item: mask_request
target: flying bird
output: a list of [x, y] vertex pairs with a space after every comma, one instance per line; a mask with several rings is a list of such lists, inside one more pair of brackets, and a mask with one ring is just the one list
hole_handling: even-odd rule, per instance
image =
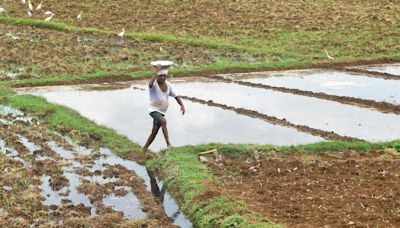
[[327, 57], [330, 61], [334, 60], [334, 57], [331, 56], [325, 48], [324, 50]]
[[5, 8], [1, 7], [0, 8], [0, 15], [2, 13], [6, 13], [7, 11]]
[[77, 20], [80, 21], [81, 21], [81, 17], [83, 12], [82, 10], [77, 16]]
[[121, 32], [117, 35], [122, 38], [123, 38], [123, 37], [125, 33], [125, 29], [123, 27], [122, 32]]
[[28, 6], [30, 11], [33, 11], [33, 6], [30, 0], [28, 0]]
[[42, 2], [41, 0], [40, 4], [36, 7], [36, 10], [40, 10], [42, 7], [43, 0]]

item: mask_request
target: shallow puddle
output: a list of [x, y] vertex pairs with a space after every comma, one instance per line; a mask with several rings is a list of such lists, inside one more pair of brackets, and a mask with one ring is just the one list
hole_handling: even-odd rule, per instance
[[238, 80], [255, 83], [259, 83], [272, 86], [289, 88], [315, 92], [320, 92], [332, 95], [353, 97], [358, 98], [379, 101], [383, 101], [396, 104], [400, 104], [400, 81], [396, 80], [388, 80], [357, 75], [357, 76], [345, 72], [330, 70], [312, 70], [310, 71], [288, 71], [283, 74], [279, 73], [252, 74], [247, 77], [244, 73], [244, 78]]
[[390, 64], [386, 65], [378, 65], [374, 66], [358, 67], [356, 68], [362, 69], [379, 72], [384, 73], [386, 73], [399, 76], [400, 78], [400, 64]]
[[[167, 115], [167, 119], [170, 138], [172, 144], [176, 146], [191, 145], [214, 142], [223, 143], [251, 143], [285, 145], [301, 144], [322, 141], [322, 138], [314, 136], [289, 128], [270, 124], [262, 120], [236, 114], [235, 112], [196, 103], [186, 100], [184, 102], [187, 112], [183, 117], [179, 111], [179, 106], [173, 98], [170, 101], [170, 106]], [[130, 88], [104, 91], [86, 91], [74, 89], [62, 89], [58, 88], [57, 90], [39, 91], [33, 93], [42, 96], [51, 102], [58, 103], [73, 108], [83, 115], [99, 123], [110, 127], [127, 136], [133, 141], [143, 145], [146, 141], [152, 127], [152, 119], [148, 113], [148, 92]], [[150, 147], [151, 150], [158, 150], [166, 146], [161, 130], [160, 130], [154, 142]]]
[[180, 94], [200, 98], [204, 100], [210, 100], [231, 106], [253, 110], [280, 118], [284, 118], [290, 122], [296, 124], [305, 125], [313, 128], [337, 132], [339, 135], [355, 137], [367, 140], [378, 141], [398, 139], [400, 134], [400, 116], [392, 114], [386, 114], [368, 109], [345, 105], [335, 102], [285, 93], [239, 85], [233, 83], [211, 82], [186, 82], [182, 83], [175, 83], [175, 88]]

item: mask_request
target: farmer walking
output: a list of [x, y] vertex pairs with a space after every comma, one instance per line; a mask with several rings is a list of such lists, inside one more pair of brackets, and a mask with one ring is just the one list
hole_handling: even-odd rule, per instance
[[175, 98], [181, 108], [182, 116], [185, 112], [185, 108], [180, 97], [177, 96], [171, 83], [166, 80], [168, 73], [168, 69], [162, 69], [159, 63], [156, 67], [156, 73], [151, 78], [149, 82], [149, 88], [150, 102], [149, 113], [153, 120], [153, 125], [151, 133], [148, 138], [146, 144], [142, 147], [142, 152], [147, 152], [147, 150], [150, 145], [154, 140], [161, 126], [167, 147], [173, 147], [169, 139], [168, 131], [167, 126], [167, 122], [165, 118], [165, 114], [168, 108], [168, 97], [171, 96]]

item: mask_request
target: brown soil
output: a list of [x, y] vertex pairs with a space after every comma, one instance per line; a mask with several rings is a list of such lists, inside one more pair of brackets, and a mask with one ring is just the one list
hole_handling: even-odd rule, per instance
[[[238, 50], [219, 50], [203, 47], [198, 47], [178, 42], [169, 42], [145, 41], [130, 39], [121, 40], [118, 36], [80, 32], [60, 31], [50, 29], [11, 25], [0, 23], [0, 50], [2, 54], [0, 65], [2, 71], [15, 73], [18, 79], [23, 79], [47, 76], [74, 75], [101, 72], [113, 72], [115, 77], [130, 75], [132, 72], [150, 69], [149, 62], [155, 59], [168, 59], [174, 61], [180, 67], [187, 67], [195, 65], [205, 65], [215, 63], [220, 58], [231, 58], [245, 61], [249, 55], [257, 58], [259, 54], [248, 54]], [[11, 79], [1, 72], [0, 79], [6, 80]], [[19, 38], [14, 40], [9, 34]], [[115, 75], [116, 71], [122, 75]]]
[[254, 83], [242, 81], [228, 79], [221, 76], [208, 76], [211, 78], [226, 82], [231, 82], [239, 84], [256, 88], [263, 88], [268, 90], [272, 90], [281, 92], [305, 96], [334, 101], [344, 104], [353, 105], [366, 108], [372, 108], [385, 113], [391, 113], [400, 114], [400, 106], [396, 105], [386, 102], [379, 102], [377, 101], [358, 98], [344, 96], [330, 95], [325, 93], [319, 92], [306, 91], [298, 89], [289, 88], [273, 86], [263, 84], [259, 83]]
[[229, 194], [237, 199], [244, 200], [250, 208], [277, 223], [285, 224], [290, 227], [400, 227], [400, 186], [399, 182], [400, 174], [400, 155], [394, 150], [389, 149], [385, 151], [377, 151], [367, 154], [349, 151], [340, 153], [330, 152], [319, 154], [302, 153], [284, 154], [271, 152], [267, 153], [252, 153], [238, 159], [233, 155], [225, 154], [221, 161], [209, 163], [209, 167], [217, 178], [216, 192], [223, 192]]
[[[86, 193], [92, 203], [96, 208], [97, 217], [91, 217], [90, 209], [82, 204], [74, 205], [67, 199], [62, 201], [61, 205], [44, 206], [41, 202], [45, 199], [41, 194], [40, 186], [42, 174], [50, 176], [49, 183], [53, 191], [57, 191], [69, 185], [69, 181], [63, 174], [63, 167], [70, 166], [72, 161], [64, 159], [51, 149], [46, 143], [52, 140], [64, 149], [74, 151], [74, 146], [70, 144], [62, 137], [49, 131], [47, 126], [39, 124], [27, 124], [22, 122], [9, 125], [0, 125], [0, 139], [4, 140], [7, 146], [17, 150], [20, 158], [31, 164], [32, 168], [24, 168], [22, 164], [7, 157], [0, 152], [0, 227], [29, 227], [29, 225], [40, 226], [53, 226], [59, 224], [66, 227], [110, 227], [114, 226], [125, 227], [176, 227], [164, 212], [159, 201], [152, 193], [147, 190], [143, 180], [133, 172], [122, 166], [106, 166], [104, 170], [93, 173], [83, 168], [78, 169], [77, 173], [87, 177], [93, 176], [114, 177], [119, 179], [115, 182], [106, 182], [101, 184], [82, 180], [77, 189], [82, 193]], [[125, 189], [114, 189], [118, 186], [125, 186], [130, 187], [139, 200], [148, 218], [144, 220], [126, 220], [121, 212], [115, 211], [110, 207], [106, 207], [103, 203], [103, 199], [106, 195], [113, 194], [121, 196], [127, 193]], [[86, 135], [72, 129], [65, 130], [71, 135], [78, 135], [84, 139], [82, 143], [93, 146], [100, 146], [97, 135]], [[75, 155], [74, 159], [84, 165], [93, 165], [95, 159], [100, 156], [93, 147], [94, 152], [89, 155]], [[41, 148], [32, 154], [19, 140], [18, 135], [22, 135]], [[52, 159], [40, 160], [36, 157], [42, 155]], [[12, 120], [13, 116], [1, 116], [1, 118]], [[61, 195], [68, 195], [67, 191]]]
[[346, 68], [346, 71], [354, 73], [358, 73], [363, 75], [363, 76], [367, 75], [371, 77], [381, 78], [385, 79], [396, 80], [400, 80], [400, 76], [387, 73], [381, 72], [372, 71], [368, 70], [353, 68]]
[[[238, 36], [249, 36], [273, 39], [273, 31], [284, 28], [290, 31], [302, 30], [309, 31], [324, 31], [352, 33], [363, 32], [364, 27], [375, 28], [381, 28], [395, 25], [399, 22], [400, 8], [394, 0], [368, 1], [357, 0], [349, 1], [344, 0], [324, 1], [301, 1], [291, 0], [287, 1], [259, 0], [215, 1], [211, 0], [193, 1], [133, 1], [127, 0], [94, 2], [96, 1], [69, 1], [49, 0], [44, 2], [42, 11], [32, 13], [34, 18], [44, 20], [44, 11], [49, 10], [53, 11], [56, 15], [53, 20], [79, 26], [105, 28], [118, 32], [123, 28], [131, 31], [164, 32], [195, 37], [212, 36], [234, 39]], [[4, 2], [8, 7], [10, 15], [23, 17], [27, 18], [27, 7], [14, 0], [5, 0]], [[83, 10], [82, 20], [77, 22], [76, 17]], [[40, 1], [33, 1], [35, 7]]]
[[354, 137], [342, 136], [334, 132], [330, 132], [318, 129], [312, 128], [308, 126], [302, 125], [297, 125], [290, 122], [285, 119], [280, 119], [276, 117], [267, 115], [254, 110], [250, 110], [242, 108], [238, 108], [231, 106], [214, 102], [211, 100], [206, 101], [198, 98], [185, 96], [180, 96], [184, 99], [187, 99], [193, 102], [197, 102], [198, 103], [221, 108], [223, 109], [230, 110], [234, 111], [239, 114], [261, 119], [270, 123], [283, 126], [288, 127], [294, 128], [300, 131], [309, 133], [313, 135], [319, 136], [329, 140], [333, 140], [356, 141], [365, 141]]

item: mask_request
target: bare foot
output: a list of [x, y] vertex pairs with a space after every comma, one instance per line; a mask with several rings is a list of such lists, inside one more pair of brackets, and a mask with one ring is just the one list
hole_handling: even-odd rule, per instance
[[170, 144], [169, 145], [168, 143], [167, 148], [173, 148], [174, 146]]

